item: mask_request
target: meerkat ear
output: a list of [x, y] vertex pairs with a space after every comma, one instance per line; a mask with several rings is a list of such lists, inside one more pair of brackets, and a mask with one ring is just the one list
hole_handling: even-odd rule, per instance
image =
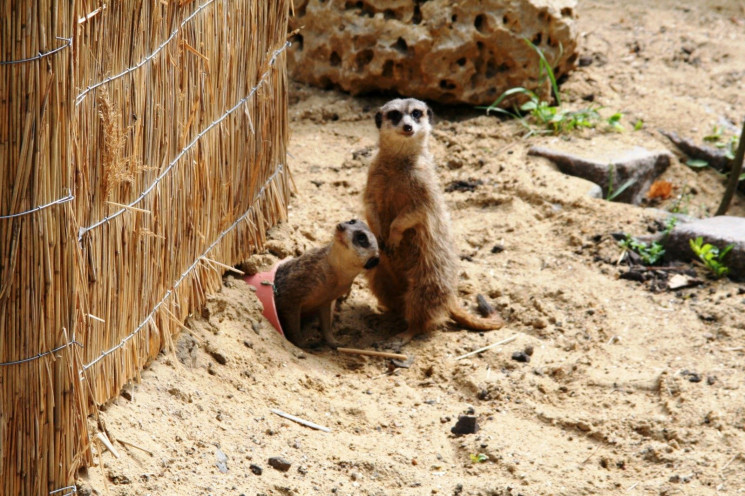
[[430, 124], [434, 124], [434, 115], [432, 110], [428, 105], [427, 107], [427, 115], [430, 122]]
[[378, 111], [375, 116], [375, 122], [378, 129], [380, 129], [382, 125], [383, 116], [381, 111]]

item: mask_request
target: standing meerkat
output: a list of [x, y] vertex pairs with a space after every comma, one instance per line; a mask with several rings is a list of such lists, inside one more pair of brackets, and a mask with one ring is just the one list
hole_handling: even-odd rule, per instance
[[408, 325], [407, 330], [397, 336], [404, 345], [418, 334], [431, 331], [451, 317], [459, 325], [475, 330], [491, 330], [500, 328], [504, 323], [498, 316], [486, 319], [470, 315], [459, 306], [456, 298], [457, 282], [457, 258], [450, 230], [450, 220], [435, 172], [434, 162], [428, 148], [428, 140], [431, 129], [432, 111], [425, 103], [415, 99], [395, 99], [385, 104], [376, 114], [375, 121], [379, 131], [379, 148], [370, 165], [364, 196], [366, 218], [381, 247], [380, 265], [367, 274], [372, 291], [385, 308], [404, 317]]
[[333, 241], [325, 246], [312, 249], [302, 255], [281, 264], [277, 269], [274, 281], [275, 303], [279, 319], [284, 332], [288, 339], [297, 346], [304, 347], [308, 345], [308, 337], [302, 333], [302, 318], [318, 315], [323, 336], [327, 344], [334, 347], [338, 346], [331, 332], [331, 328], [334, 300], [350, 292], [354, 278], [364, 270], [374, 268], [379, 263], [379, 252], [376, 238], [364, 222], [354, 219], [337, 225]]

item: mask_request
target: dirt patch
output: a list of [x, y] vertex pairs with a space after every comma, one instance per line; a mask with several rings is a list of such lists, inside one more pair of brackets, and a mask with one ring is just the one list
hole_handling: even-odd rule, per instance
[[[696, 267], [701, 285], [669, 292], [657, 284], [620, 278], [627, 269], [615, 265], [621, 251], [611, 233], [645, 234], [659, 229], [660, 210], [677, 209], [698, 217], [713, 213], [724, 189], [724, 179], [712, 170], [692, 170], [677, 158], [662, 177], [674, 185], [672, 197], [644, 208], [589, 198], [590, 183], [563, 175], [546, 160], [526, 155], [529, 147], [566, 139], [586, 150], [600, 136], [631, 145], [670, 148], [659, 127], [701, 140], [716, 124], [734, 135], [745, 110], [745, 12], [737, 0], [709, 1], [683, 7], [677, 2], [585, 2], [578, 8], [584, 63], [562, 86], [568, 106], [583, 107], [590, 94], [608, 115], [622, 110], [626, 132], [609, 135], [603, 128], [566, 136], [521, 138], [523, 127], [466, 109], [440, 108], [432, 145], [446, 198], [461, 259], [459, 294], [474, 313], [479, 293], [508, 321], [500, 332], [440, 332], [412, 342], [403, 351], [416, 357], [409, 368], [395, 368], [382, 359], [342, 355], [328, 349], [300, 350], [282, 338], [263, 318], [253, 292], [242, 280], [226, 275], [224, 287], [187, 325], [173, 352], [164, 354], [100, 414], [98, 425], [114, 442], [119, 458], [95, 445], [97, 465], [80, 475], [81, 493], [124, 495], [454, 494], [511, 496], [645, 494], [739, 494], [745, 492], [744, 289], [728, 280], [713, 281]], [[250, 259], [259, 269], [328, 241], [335, 223], [362, 215], [361, 194], [377, 133], [371, 115], [385, 98], [355, 98], [296, 85], [292, 87], [290, 165], [297, 188], [287, 223], [272, 230], [267, 253]], [[334, 326], [339, 342], [366, 349], [403, 329], [403, 324], [380, 312], [361, 278], [338, 310]], [[274, 408], [330, 428], [329, 433], [307, 428], [271, 413]], [[475, 417], [479, 431], [459, 436], [450, 431], [461, 416]], [[517, 340], [461, 361], [454, 357], [513, 335]], [[729, 213], [745, 216], [745, 203], [740, 195]], [[631, 130], [637, 119], [645, 123], [640, 131]]]

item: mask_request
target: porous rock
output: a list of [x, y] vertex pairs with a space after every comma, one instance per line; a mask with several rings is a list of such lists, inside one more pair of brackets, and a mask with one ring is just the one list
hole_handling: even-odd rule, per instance
[[531, 147], [529, 154], [547, 158], [556, 164], [563, 173], [583, 178], [600, 186], [604, 198], [608, 198], [614, 191], [618, 191], [630, 181], [629, 185], [615, 197], [614, 201], [637, 204], [641, 203], [653, 181], [667, 169], [672, 157], [668, 151], [650, 151], [643, 147], [636, 146], [632, 148], [598, 148], [590, 153], [584, 152], [575, 153], [541, 147]]
[[683, 260], [698, 259], [690, 247], [690, 240], [701, 236], [704, 242], [716, 246], [721, 250], [731, 243], [734, 247], [724, 259], [724, 263], [730, 270], [729, 277], [736, 280], [745, 280], [745, 218], [730, 216], [718, 216], [676, 225], [664, 241], [667, 256]]
[[574, 15], [576, 0], [466, 0], [458, 2], [445, 0], [296, 0], [291, 29], [299, 29], [288, 52], [288, 62], [292, 77], [300, 81], [323, 87], [337, 87], [354, 94], [382, 91], [444, 103], [492, 104], [506, 89], [521, 86], [535, 91], [547, 89], [548, 80], [541, 72], [537, 52], [524, 41], [529, 40], [543, 52], [558, 78], [574, 68], [578, 56]]

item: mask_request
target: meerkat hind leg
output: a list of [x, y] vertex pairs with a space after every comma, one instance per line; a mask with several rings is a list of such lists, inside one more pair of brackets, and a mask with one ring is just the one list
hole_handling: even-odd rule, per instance
[[288, 340], [298, 347], [302, 347], [305, 341], [302, 337], [301, 320], [301, 314], [300, 309], [296, 309], [296, 310], [285, 312], [281, 315], [281, 320], [283, 328], [283, 331]]
[[321, 306], [318, 311], [320, 326], [321, 331], [326, 344], [333, 348], [339, 347], [339, 344], [334, 337], [332, 333], [333, 307], [335, 303], [335, 300]]

